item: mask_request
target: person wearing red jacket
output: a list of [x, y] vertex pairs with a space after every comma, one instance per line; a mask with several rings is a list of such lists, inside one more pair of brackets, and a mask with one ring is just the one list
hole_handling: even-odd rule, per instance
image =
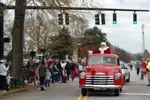
[[104, 54], [111, 54], [111, 50], [110, 49], [105, 42], [102, 42], [101, 45], [101, 47], [97, 49], [93, 49], [92, 51], [87, 51], [91, 54], [95, 54], [97, 53]]
[[146, 67], [147, 66], [146, 61], [145, 62], [143, 58], [142, 60], [143, 60], [141, 63], [141, 80], [145, 79], [144, 78], [144, 74], [145, 76], [147, 74]]

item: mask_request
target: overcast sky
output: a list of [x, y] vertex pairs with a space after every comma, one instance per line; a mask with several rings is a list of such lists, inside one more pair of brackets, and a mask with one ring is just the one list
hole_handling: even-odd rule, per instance
[[[105, 12], [107, 17], [106, 18], [106, 25], [102, 26], [98, 26], [102, 29], [103, 32], [107, 33], [107, 37], [110, 42], [114, 45], [116, 45], [128, 51], [133, 53], [142, 52], [142, 32], [141, 28], [142, 24], [145, 24], [145, 42], [146, 50], [147, 48], [150, 52], [150, 16], [150, 12], [146, 12], [142, 13], [141, 12], [137, 12], [138, 16], [138, 23], [137, 25], [133, 25], [133, 12], [116, 12], [117, 14], [117, 25], [113, 25], [112, 22], [112, 16], [113, 12]], [[142, 9], [146, 9], [150, 10], [150, 0], [120, 0], [123, 2], [121, 2], [118, 0], [104, 0], [103, 4], [102, 5], [103, 7], [112, 8], [129, 8]], [[90, 18], [89, 23], [90, 27], [93, 27], [95, 24], [94, 16], [93, 14], [93, 18]], [[8, 0], [0, 0], [1, 1], [5, 2]], [[97, 0], [92, 0], [95, 1]], [[101, 8], [101, 5], [100, 6]]]
[[[112, 22], [112, 16], [113, 12], [105, 12], [107, 17], [106, 23], [107, 24], [103, 26], [99, 26], [102, 30], [102, 31], [107, 33], [108, 40], [113, 44], [118, 46], [130, 52], [134, 53], [138, 52], [142, 52], [142, 32], [141, 28], [142, 24], [145, 24], [145, 43], [146, 49], [150, 50], [150, 12], [143, 13], [139, 12], [137, 13], [138, 23], [137, 25], [133, 25], [133, 12], [116, 12], [118, 17], [117, 20], [118, 25], [113, 25]], [[150, 10], [150, 0], [122, 0], [123, 2], [118, 1], [120, 0], [104, 0], [103, 7], [122, 8], [130, 8], [141, 9], [145, 9]], [[90, 21], [90, 26], [94, 26], [95, 22], [93, 17]]]

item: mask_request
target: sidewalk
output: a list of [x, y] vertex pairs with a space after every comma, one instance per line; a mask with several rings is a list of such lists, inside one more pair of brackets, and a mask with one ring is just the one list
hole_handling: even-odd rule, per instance
[[24, 92], [34, 88], [34, 86], [28, 85], [27, 84], [24, 88], [16, 89], [12, 89], [7, 92], [2, 93], [1, 91], [0, 94], [0, 98], [3, 97], [17, 93], [22, 92]]
[[26, 88], [22, 88], [20, 89], [13, 89], [9, 91], [4, 93], [0, 93], [0, 97], [7, 96], [15, 93], [22, 92], [26, 91]]

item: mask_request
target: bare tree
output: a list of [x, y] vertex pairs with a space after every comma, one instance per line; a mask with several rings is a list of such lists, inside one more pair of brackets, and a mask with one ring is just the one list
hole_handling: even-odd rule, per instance
[[39, 13], [37, 17], [36, 18], [32, 17], [26, 19], [25, 24], [25, 33], [29, 39], [26, 41], [27, 45], [27, 47], [28, 51], [34, 49], [38, 49], [36, 48], [42, 47], [46, 49], [47, 49], [48, 46], [51, 42], [51, 37], [57, 34], [58, 34], [58, 32], [60, 28], [61, 27], [57, 24], [56, 23], [54, 20], [50, 19], [43, 18], [42, 14]]

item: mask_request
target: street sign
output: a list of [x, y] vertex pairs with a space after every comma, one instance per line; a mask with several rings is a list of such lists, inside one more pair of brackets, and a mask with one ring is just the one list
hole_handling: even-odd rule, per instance
[[37, 56], [44, 56], [44, 54], [37, 54]]

